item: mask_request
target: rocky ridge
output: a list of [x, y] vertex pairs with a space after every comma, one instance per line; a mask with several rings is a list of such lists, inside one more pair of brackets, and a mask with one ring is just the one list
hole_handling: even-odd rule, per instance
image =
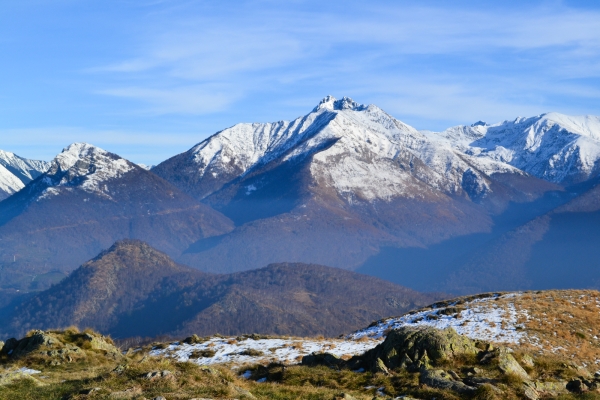
[[28, 183], [47, 170], [49, 166], [49, 162], [26, 159], [11, 152], [0, 150], [0, 200], [6, 198], [20, 190]]

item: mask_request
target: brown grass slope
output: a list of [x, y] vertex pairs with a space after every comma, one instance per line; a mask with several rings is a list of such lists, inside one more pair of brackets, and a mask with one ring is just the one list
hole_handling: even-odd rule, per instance
[[82, 328], [91, 327], [116, 337], [199, 334], [206, 335], [215, 334], [269, 333], [304, 336], [320, 334], [336, 335], [360, 328], [371, 321], [389, 315], [396, 315], [434, 300], [440, 296], [424, 294], [378, 279], [335, 268], [302, 264], [278, 264], [257, 270], [227, 275], [209, 275], [175, 263], [166, 255], [140, 241], [126, 240], [117, 243], [108, 250], [80, 267], [62, 282], [28, 300], [12, 311], [10, 323], [4, 323], [4, 335], [19, 335], [31, 328], [47, 329], [75, 325]]

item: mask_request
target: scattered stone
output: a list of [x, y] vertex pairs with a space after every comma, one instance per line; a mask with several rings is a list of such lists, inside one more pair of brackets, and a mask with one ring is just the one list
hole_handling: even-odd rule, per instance
[[152, 399], [154, 400], [166, 400], [166, 398], [162, 396], [158, 396], [154, 398]]
[[538, 400], [539, 398], [539, 394], [534, 388], [527, 384], [523, 384], [523, 394], [525, 399], [530, 400]]
[[521, 359], [521, 364], [527, 367], [534, 367], [534, 362], [533, 358], [529, 355], [525, 354]]
[[566, 388], [567, 382], [565, 381], [547, 382], [535, 381], [533, 382], [525, 382], [529, 385], [534, 388], [537, 392], [551, 395], [552, 396], [557, 396], [561, 394], [568, 392]]
[[127, 365], [121, 364], [119, 365], [117, 365], [112, 371], [112, 372], [117, 374], [121, 374], [127, 369]]
[[483, 377], [477, 376], [470, 376], [463, 379], [462, 378], [463, 383], [464, 383], [469, 386], [476, 387], [480, 386], [484, 384], [489, 384], [493, 385], [497, 383], [497, 380], [490, 378]]
[[527, 373], [510, 353], [505, 351], [500, 351], [498, 355], [498, 366], [501, 371], [506, 374], [511, 374], [519, 377], [524, 380], [529, 380], [530, 378]]
[[189, 344], [198, 344], [203, 342], [203, 341], [198, 335], [194, 334], [193, 335], [184, 339], [184, 343]]
[[455, 371], [451, 370], [448, 371], [449, 375], [451, 375], [453, 379], [457, 380], [461, 380], [461, 378]]
[[455, 391], [460, 394], [472, 394], [478, 389], [471, 387], [460, 381], [454, 381], [449, 374], [442, 370], [432, 369], [430, 370], [424, 370], [420, 372], [419, 382], [433, 388]]
[[199, 369], [204, 372], [213, 375], [220, 375], [219, 371], [213, 368], [207, 366], [203, 366]]
[[480, 368], [474, 367], [470, 367], [465, 370], [466, 373], [472, 375], [478, 375], [482, 373], [482, 371]]
[[111, 393], [109, 397], [113, 399], [129, 399], [133, 398], [142, 394], [142, 389], [138, 387], [134, 387], [136, 388], [130, 388], [123, 391], [119, 391]]
[[378, 358], [375, 364], [372, 369], [374, 373], [378, 373], [389, 374], [389, 371], [384, 362], [379, 358]]
[[162, 370], [164, 371], [155, 371], [149, 372], [143, 375], [144, 379], [151, 380], [151, 381], [163, 379], [173, 379], [174, 377], [173, 373], [172, 372], [167, 370]]
[[84, 389], [78, 392], [80, 393], [78, 394], [89, 395], [96, 392], [100, 391], [102, 389], [99, 387], [95, 387], [93, 388]]
[[252, 393], [247, 390], [232, 384], [233, 383], [229, 383], [228, 385], [232, 390], [238, 394], [238, 395], [243, 396], [248, 399], [256, 399], [256, 398]]

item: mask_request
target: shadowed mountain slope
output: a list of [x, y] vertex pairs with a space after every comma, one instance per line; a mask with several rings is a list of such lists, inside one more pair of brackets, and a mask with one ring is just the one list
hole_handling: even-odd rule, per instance
[[570, 201], [482, 245], [462, 260], [456, 267], [447, 280], [440, 285], [451, 290], [462, 292], [474, 292], [497, 288], [509, 290], [538, 289], [566, 289], [571, 288], [600, 289], [600, 213], [600, 183], [593, 186]]
[[193, 269], [175, 264], [169, 257], [140, 241], [126, 240], [117, 243], [94, 259], [84, 264], [60, 283], [26, 301], [12, 312], [10, 323], [4, 325], [3, 334], [17, 335], [34, 327], [43, 329], [73, 325], [84, 327], [89, 326], [116, 337], [197, 334], [237, 334], [254, 332], [293, 335], [337, 335], [362, 326], [385, 315], [396, 315], [435, 300], [440, 296], [424, 294], [378, 279], [335, 268], [303, 264], [279, 264], [256, 270], [226, 275], [205, 274]]

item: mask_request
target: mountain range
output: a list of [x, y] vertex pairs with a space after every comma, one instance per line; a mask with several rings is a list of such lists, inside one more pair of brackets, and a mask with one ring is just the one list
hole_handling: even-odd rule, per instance
[[230, 335], [258, 332], [265, 334], [292, 335], [318, 335], [335, 336], [356, 329], [385, 316], [399, 314], [441, 298], [441, 294], [423, 294], [386, 281], [340, 269], [310, 264], [273, 264], [261, 269], [224, 275], [207, 274], [175, 263], [165, 254], [138, 240], [124, 240], [116, 243], [110, 248], [72, 272], [68, 278], [17, 305], [12, 305], [0, 311], [3, 321], [1, 336], [19, 336], [31, 329], [46, 329], [72, 326], [91, 327], [116, 338], [139, 336], [152, 337], [159, 335], [183, 336], [192, 334], [211, 335], [217, 332]]
[[[484, 290], [560, 287], [565, 284], [591, 286], [600, 284], [592, 279], [597, 257], [593, 250], [574, 256], [584, 228], [586, 244], [600, 238], [595, 221], [600, 163], [600, 118], [592, 116], [575, 117], [552, 113], [493, 124], [482, 122], [450, 128], [442, 132], [420, 131], [401, 122], [374, 105], [362, 105], [348, 98], [336, 99], [328, 95], [305, 117], [273, 123], [243, 123], [220, 131], [187, 150], [147, 170], [109, 152], [87, 144], [71, 144], [49, 164], [39, 162], [22, 189], [0, 202], [0, 286], [6, 290], [43, 290], [121, 238], [142, 239], [180, 263], [209, 273], [229, 273], [260, 268], [273, 263], [309, 263], [356, 270], [424, 291], [476, 292]], [[568, 265], [585, 257], [586, 272], [577, 279], [564, 280]]]

